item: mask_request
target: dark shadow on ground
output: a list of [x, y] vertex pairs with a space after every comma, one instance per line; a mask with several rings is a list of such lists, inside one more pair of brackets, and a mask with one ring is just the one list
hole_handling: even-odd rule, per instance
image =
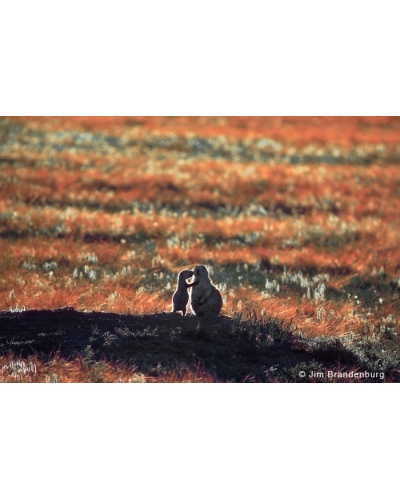
[[[313, 372], [342, 371], [346, 368], [384, 370], [386, 380], [399, 381], [399, 359], [383, 359], [378, 346], [365, 346], [363, 351], [347, 345], [339, 339], [303, 339], [294, 334], [290, 325], [285, 325], [274, 318], [258, 318], [249, 316], [246, 320], [223, 317], [212, 320], [201, 320], [195, 316], [184, 317], [170, 313], [147, 315], [131, 315], [95, 312], [79, 312], [70, 307], [65, 309], [15, 312], [0, 312], [0, 354], [12, 353], [17, 356], [25, 357], [35, 353], [46, 362], [56, 353], [68, 360], [80, 354], [93, 363], [97, 361], [124, 362], [128, 366], [135, 366], [142, 372], [149, 375], [176, 369], [202, 367], [221, 381], [290, 382], [318, 381], [327, 382], [326, 376], [319, 378], [310, 376]], [[383, 381], [378, 378], [364, 381]]]

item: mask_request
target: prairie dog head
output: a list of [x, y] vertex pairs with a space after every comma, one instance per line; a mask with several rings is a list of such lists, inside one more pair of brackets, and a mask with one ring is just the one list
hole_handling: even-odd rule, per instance
[[180, 272], [178, 276], [178, 283], [182, 283], [187, 281], [186, 280], [192, 277], [194, 273], [190, 270], [184, 270]]
[[196, 282], [204, 281], [208, 281], [209, 279], [209, 273], [207, 268], [203, 265], [198, 265], [194, 268], [193, 273], [194, 277], [193, 278], [193, 282], [198, 283]]

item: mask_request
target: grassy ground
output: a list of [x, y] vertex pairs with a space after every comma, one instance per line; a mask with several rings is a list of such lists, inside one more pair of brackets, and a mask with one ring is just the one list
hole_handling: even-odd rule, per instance
[[[396, 118], [5, 118], [0, 120], [0, 308], [24, 319], [23, 309], [30, 311], [71, 307], [80, 313], [98, 312], [132, 316], [134, 323], [145, 317], [152, 332], [169, 309], [178, 271], [205, 263], [224, 298], [224, 328], [215, 334], [227, 351], [204, 350], [196, 334], [197, 320], [191, 317], [179, 335], [173, 323], [151, 337], [151, 365], [144, 365], [140, 353], [133, 354], [117, 323], [107, 330], [119, 340], [119, 348], [110, 340], [110, 349], [104, 350], [101, 338], [68, 352], [53, 347], [53, 355], [40, 342], [30, 353], [3, 339], [1, 363], [5, 380], [32, 380], [93, 381], [91, 369], [99, 363], [103, 370], [96, 380], [199, 381], [302, 381], [312, 372], [384, 371], [386, 380], [397, 380], [400, 276], [399, 224], [400, 202], [400, 120]], [[287, 338], [283, 351], [258, 339], [259, 320], [280, 323]], [[35, 364], [37, 371], [14, 371], [17, 362]], [[248, 331], [250, 345], [237, 343], [238, 331]], [[3, 333], [10, 327], [12, 318], [2, 313]], [[49, 333], [62, 340], [63, 322]], [[170, 351], [181, 341], [182, 352], [175, 360]], [[254, 359], [245, 352], [256, 347]], [[327, 377], [315, 377], [316, 381], [328, 381]], [[308, 375], [302, 379], [298, 374], [302, 370]], [[194, 358], [184, 354], [194, 350]]]

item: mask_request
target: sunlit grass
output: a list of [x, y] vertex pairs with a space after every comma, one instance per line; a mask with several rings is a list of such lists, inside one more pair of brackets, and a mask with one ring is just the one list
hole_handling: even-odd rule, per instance
[[[0, 121], [0, 310], [75, 308], [80, 311], [150, 314], [170, 311], [178, 271], [201, 263], [209, 266], [212, 278], [224, 297], [223, 314], [230, 316], [253, 313], [280, 318], [295, 325], [296, 331], [307, 337], [359, 337], [396, 339], [399, 333], [400, 295], [400, 167], [400, 123], [398, 118], [274, 118], [140, 117], [132, 118], [20, 118]], [[3, 381], [50, 381], [97, 381], [152, 381], [150, 377], [120, 366], [116, 372], [111, 364], [99, 365], [97, 376], [80, 360], [54, 360], [55, 366], [36, 359], [37, 372], [30, 371], [29, 364], [11, 364], [10, 356], [4, 360]], [[162, 375], [163, 381], [217, 381], [200, 367]]]

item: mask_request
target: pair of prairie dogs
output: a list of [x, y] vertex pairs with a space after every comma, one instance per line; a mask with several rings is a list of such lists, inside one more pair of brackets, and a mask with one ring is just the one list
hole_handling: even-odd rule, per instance
[[[186, 314], [186, 309], [189, 298], [188, 288], [192, 288], [191, 295], [191, 309], [196, 316], [210, 318], [214, 318], [219, 316], [223, 304], [222, 297], [218, 289], [212, 283], [209, 277], [208, 269], [203, 265], [197, 265], [193, 271], [189, 270], [184, 270], [179, 273], [177, 288], [172, 298], [173, 312], [182, 311], [184, 317]], [[188, 284], [186, 280], [193, 277], [193, 280]]]

